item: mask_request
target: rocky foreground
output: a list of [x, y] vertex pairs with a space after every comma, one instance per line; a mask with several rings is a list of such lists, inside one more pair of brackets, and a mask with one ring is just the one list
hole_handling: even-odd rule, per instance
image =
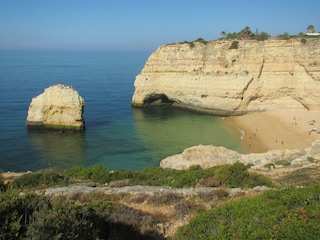
[[[120, 223], [132, 222], [142, 230], [147, 227], [154, 230], [163, 237], [173, 236], [179, 227], [186, 225], [190, 220], [199, 214], [199, 209], [208, 210], [231, 201], [236, 200], [250, 196], [250, 197], [259, 195], [270, 188], [263, 186], [259, 186], [252, 188], [229, 188], [224, 186], [210, 187], [201, 186], [189, 188], [176, 188], [164, 186], [129, 186], [129, 180], [123, 180], [119, 181], [114, 181], [104, 185], [91, 182], [81, 182], [62, 187], [54, 187], [36, 190], [36, 194], [45, 196], [49, 199], [63, 199], [64, 201], [73, 200], [77, 206], [84, 206], [92, 201], [108, 201], [123, 204], [130, 209], [120, 211], [118, 214], [113, 216], [115, 221]], [[318, 182], [320, 178], [319, 171], [319, 167], [315, 167], [303, 170], [298, 170], [292, 166], [261, 171], [255, 170], [250, 170], [252, 172], [266, 175], [282, 186], [290, 185], [305, 186]], [[14, 173], [4, 173], [3, 176], [6, 180], [10, 177], [13, 181]], [[139, 218], [135, 219], [132, 214], [139, 215], [141, 222], [134, 222]], [[20, 196], [24, 195], [21, 191]]]
[[305, 149], [287, 150], [271, 150], [265, 153], [259, 153], [241, 154], [235, 151], [227, 149], [223, 147], [218, 147], [210, 145], [206, 146], [200, 145], [191, 147], [185, 150], [180, 154], [175, 155], [165, 158], [160, 163], [161, 168], [168, 168], [180, 170], [187, 169], [192, 166], [199, 165], [204, 169], [225, 164], [232, 164], [238, 162], [244, 163], [246, 165], [252, 165], [252, 169], [266, 170], [271, 168], [275, 168], [291, 166], [297, 168], [306, 168], [320, 166], [320, 141], [318, 140], [313, 143], [311, 147]]

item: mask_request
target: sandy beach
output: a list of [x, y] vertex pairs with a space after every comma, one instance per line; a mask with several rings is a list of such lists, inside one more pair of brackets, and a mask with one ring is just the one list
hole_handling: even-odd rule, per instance
[[237, 134], [241, 140], [243, 148], [250, 152], [254, 153], [265, 152], [272, 149], [299, 149], [309, 147], [315, 140], [320, 139], [320, 111], [294, 110], [276, 110], [278, 111], [260, 112], [252, 113], [241, 116], [233, 116], [224, 118], [223, 122]]

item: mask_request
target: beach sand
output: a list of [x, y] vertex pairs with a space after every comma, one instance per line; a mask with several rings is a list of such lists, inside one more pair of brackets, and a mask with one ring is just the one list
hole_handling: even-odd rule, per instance
[[[320, 111], [294, 110], [278, 110], [274, 111], [250, 113], [242, 116], [235, 116], [227, 117], [223, 119], [224, 124], [230, 128], [241, 138], [242, 147], [247, 151], [253, 153], [259, 153], [277, 149], [298, 149], [310, 147], [315, 140], [320, 139], [320, 122]], [[311, 121], [313, 121], [314, 125], [311, 125]]]

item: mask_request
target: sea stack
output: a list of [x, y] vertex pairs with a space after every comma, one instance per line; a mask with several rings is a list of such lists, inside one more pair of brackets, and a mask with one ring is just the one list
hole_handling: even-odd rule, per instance
[[61, 84], [57, 84], [49, 87], [45, 89], [43, 93], [32, 99], [32, 100], [29, 106], [27, 119], [26, 124], [28, 128], [41, 128], [64, 129], [83, 131], [85, 128], [85, 124], [83, 116], [84, 107], [85, 103], [83, 98], [79, 94], [73, 87]]

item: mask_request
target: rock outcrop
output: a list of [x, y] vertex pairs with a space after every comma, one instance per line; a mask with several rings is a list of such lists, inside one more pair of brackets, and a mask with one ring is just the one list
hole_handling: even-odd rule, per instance
[[174, 155], [163, 159], [160, 163], [160, 167], [180, 170], [187, 169], [192, 166], [198, 165], [205, 169], [216, 166], [227, 164], [232, 164], [238, 162], [244, 163], [246, 165], [252, 165], [252, 168], [257, 169], [265, 169], [271, 166], [276, 167], [286, 166], [301, 167], [320, 166], [320, 140], [318, 140], [313, 143], [311, 147], [305, 149], [289, 150], [271, 150], [265, 153], [259, 153], [241, 154], [235, 151], [227, 149], [223, 147], [218, 147], [210, 145], [204, 146], [205, 145], [194, 146], [185, 150], [180, 154]]
[[27, 127], [48, 128], [63, 129], [84, 130], [85, 126], [83, 115], [84, 107], [85, 103], [83, 98], [79, 94], [73, 87], [61, 84], [56, 84], [58, 85], [51, 86], [45, 89], [43, 93], [32, 99], [32, 100], [29, 106], [27, 119], [26, 121]]
[[252, 111], [260, 111], [282, 109], [306, 109], [311, 110], [319, 108], [320, 84], [320, 41], [316, 38], [307, 38], [306, 43], [298, 38], [283, 40], [273, 38], [265, 41], [242, 40], [235, 44], [233, 40], [225, 40], [211, 41], [206, 44], [198, 42], [191, 44], [186, 43], [161, 46], [150, 56], [141, 72], [135, 79], [135, 89], [132, 101], [133, 106], [142, 106], [166, 104], [219, 115], [239, 115]]

